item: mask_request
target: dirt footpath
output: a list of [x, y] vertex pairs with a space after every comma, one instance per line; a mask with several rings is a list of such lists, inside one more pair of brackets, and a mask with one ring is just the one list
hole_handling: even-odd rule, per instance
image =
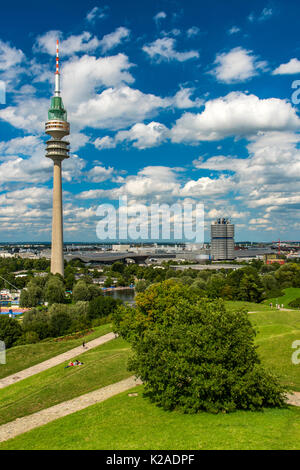
[[0, 389], [1, 389], [17, 382], [55, 366], [73, 358], [89, 350], [105, 343], [115, 338], [117, 336], [113, 333], [109, 333], [84, 344], [85, 348], [81, 346], [74, 348], [59, 355], [53, 357], [45, 361], [11, 375], [4, 378], [0, 380]]

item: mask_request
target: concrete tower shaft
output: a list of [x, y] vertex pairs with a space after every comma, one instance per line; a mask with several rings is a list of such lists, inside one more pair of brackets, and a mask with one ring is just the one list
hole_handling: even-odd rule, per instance
[[58, 42], [57, 40], [56, 59], [55, 88], [54, 96], [51, 99], [51, 104], [48, 113], [48, 120], [45, 125], [45, 132], [52, 137], [47, 143], [46, 157], [52, 159], [54, 164], [53, 177], [53, 200], [52, 223], [51, 267], [51, 273], [55, 274], [58, 273], [64, 276], [63, 238], [63, 214], [62, 191], [62, 179], [61, 175], [62, 167], [62, 161], [69, 157], [69, 142], [61, 140], [70, 133], [70, 126], [67, 120], [67, 113], [64, 107], [62, 99], [60, 95], [60, 82], [59, 61]]

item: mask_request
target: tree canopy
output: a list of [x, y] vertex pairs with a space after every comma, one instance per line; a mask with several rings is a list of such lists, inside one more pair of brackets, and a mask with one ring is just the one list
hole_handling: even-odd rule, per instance
[[136, 295], [136, 308], [121, 306], [114, 316], [114, 329], [131, 343], [133, 351], [129, 364], [130, 369], [145, 382], [145, 393], [152, 401], [168, 410], [177, 409], [192, 413], [204, 410], [212, 412], [231, 411], [238, 409], [259, 409], [264, 407], [284, 405], [284, 392], [276, 378], [262, 368], [254, 343], [255, 332], [249, 320], [246, 311], [241, 310], [234, 312], [226, 310], [222, 300], [201, 299], [187, 286], [169, 280], [162, 283], [151, 285], [145, 292]]

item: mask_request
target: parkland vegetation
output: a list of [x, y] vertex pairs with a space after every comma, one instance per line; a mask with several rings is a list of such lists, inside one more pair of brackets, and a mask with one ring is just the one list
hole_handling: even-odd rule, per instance
[[[0, 338], [5, 342], [8, 348], [15, 345], [36, 343], [47, 338], [56, 337], [84, 330], [107, 322], [120, 302], [112, 297], [103, 295], [103, 290], [97, 282], [101, 277], [102, 287], [121, 286], [135, 286], [136, 293], [143, 293], [152, 285], [168, 280], [172, 280], [187, 288], [188, 297], [212, 301], [217, 300], [254, 302], [258, 304], [283, 297], [285, 288], [294, 289], [300, 288], [300, 263], [293, 263], [265, 265], [262, 261], [256, 260], [234, 269], [210, 270], [212, 269], [196, 270], [191, 263], [190, 268], [183, 271], [169, 267], [176, 262], [165, 262], [160, 266], [142, 266], [117, 262], [110, 266], [103, 266], [99, 269], [86, 266], [78, 259], [65, 264], [65, 277], [50, 275], [49, 270], [49, 261], [44, 259], [32, 260], [18, 258], [0, 259], [0, 283], [4, 287], [10, 287], [8, 283], [21, 287], [20, 307], [28, 308], [21, 321], [6, 317], [1, 318]], [[288, 308], [300, 309], [300, 302], [299, 298], [291, 297]]]
[[223, 300], [199, 299], [198, 295], [188, 287], [173, 280], [151, 285], [144, 293], [138, 294], [136, 298], [136, 308], [125, 306], [119, 307], [114, 316], [114, 329], [132, 345], [133, 354], [129, 363], [129, 369], [142, 379], [145, 384], [145, 393], [153, 402], [167, 410], [179, 409], [191, 413], [203, 410], [211, 412], [228, 411], [239, 409], [248, 409], [253, 410], [268, 407], [284, 407], [284, 390], [276, 378], [262, 367], [254, 344], [255, 332], [245, 310], [241, 309], [233, 311], [226, 309]]

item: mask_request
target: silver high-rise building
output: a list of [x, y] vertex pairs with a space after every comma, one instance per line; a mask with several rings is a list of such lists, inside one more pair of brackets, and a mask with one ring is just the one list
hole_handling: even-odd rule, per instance
[[235, 258], [234, 253], [234, 224], [230, 223], [229, 219], [225, 218], [220, 218], [211, 224], [211, 256], [213, 260], [231, 260]]

